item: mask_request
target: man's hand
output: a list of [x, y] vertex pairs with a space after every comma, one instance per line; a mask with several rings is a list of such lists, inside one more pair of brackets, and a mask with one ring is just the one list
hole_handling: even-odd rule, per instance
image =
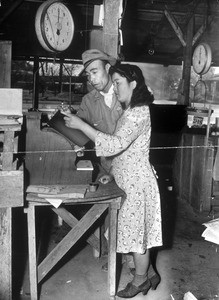
[[77, 157], [81, 157], [85, 155], [84, 154], [85, 147], [81, 147], [77, 145], [76, 146], [75, 144], [74, 149], [76, 153]]
[[99, 178], [99, 180], [102, 184], [106, 184], [112, 181], [113, 179], [113, 175], [109, 174], [106, 174], [102, 176]]

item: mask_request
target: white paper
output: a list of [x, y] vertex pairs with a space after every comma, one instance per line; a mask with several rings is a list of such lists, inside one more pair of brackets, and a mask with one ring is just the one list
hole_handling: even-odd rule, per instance
[[202, 232], [202, 237], [206, 238], [204, 239], [211, 242], [212, 242], [216, 244], [219, 244], [219, 218], [217, 219], [215, 219], [208, 222], [202, 224], [205, 225], [207, 227], [203, 233]]
[[46, 200], [56, 208], [58, 208], [61, 204], [63, 201], [62, 199], [52, 198], [45, 198]]

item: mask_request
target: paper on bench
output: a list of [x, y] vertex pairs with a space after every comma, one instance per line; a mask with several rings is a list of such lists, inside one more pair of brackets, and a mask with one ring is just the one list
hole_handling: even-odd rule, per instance
[[45, 198], [46, 200], [56, 208], [58, 208], [61, 204], [63, 201], [62, 199], [52, 198]]
[[185, 293], [183, 300], [199, 300], [190, 292], [186, 292], [188, 293]]
[[31, 185], [27, 187], [27, 192], [37, 194], [38, 197], [43, 198], [52, 198], [56, 199], [73, 198], [84, 198], [85, 195], [88, 187], [87, 185]]

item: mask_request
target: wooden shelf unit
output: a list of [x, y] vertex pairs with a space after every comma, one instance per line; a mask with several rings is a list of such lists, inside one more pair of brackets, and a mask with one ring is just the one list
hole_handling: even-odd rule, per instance
[[1, 162], [0, 175], [0, 191], [1, 189], [0, 198], [0, 245], [1, 243], [0, 252], [1, 261], [0, 274], [0, 299], [8, 300], [12, 300], [12, 208], [15, 207], [23, 206], [23, 170], [17, 170], [17, 162], [14, 158], [14, 153], [16, 153], [18, 149], [18, 138], [15, 133], [21, 131], [21, 125], [0, 125], [0, 141], [3, 145], [1, 154], [0, 158]]

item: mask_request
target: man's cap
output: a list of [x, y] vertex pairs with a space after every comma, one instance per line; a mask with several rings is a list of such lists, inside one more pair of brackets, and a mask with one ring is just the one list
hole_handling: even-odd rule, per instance
[[91, 50], [86, 50], [86, 51], [82, 53], [82, 60], [84, 67], [83, 71], [82, 72], [89, 66], [89, 64], [96, 60], [98, 60], [107, 61], [111, 66], [115, 65], [117, 60], [113, 57], [104, 52], [97, 49], [89, 49]]

